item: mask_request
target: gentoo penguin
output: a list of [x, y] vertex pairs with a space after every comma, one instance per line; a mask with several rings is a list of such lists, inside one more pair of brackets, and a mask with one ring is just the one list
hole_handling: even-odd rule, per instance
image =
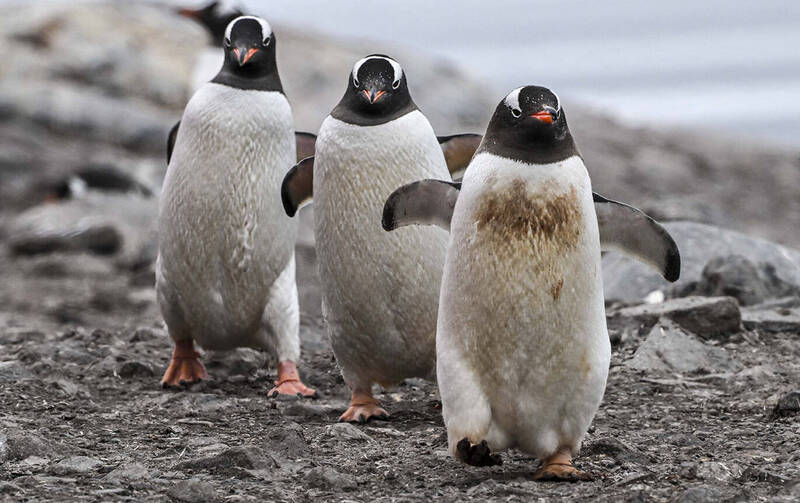
[[434, 348], [438, 293], [448, 234], [436, 228], [409, 228], [390, 236], [381, 230], [380, 217], [384, 201], [395, 187], [422, 177], [450, 178], [443, 151], [460, 143], [470, 144], [471, 135], [442, 138], [440, 143], [427, 119], [418, 109], [410, 95], [405, 73], [398, 62], [388, 56], [374, 54], [361, 59], [354, 65], [343, 97], [323, 123], [317, 138], [315, 157], [304, 160], [288, 173], [281, 188], [286, 213], [293, 216], [300, 206], [314, 197], [315, 236], [324, 313], [333, 350], [352, 395], [350, 406], [340, 417], [340, 421], [361, 422], [389, 416], [372, 393], [373, 383], [386, 387], [397, 384], [407, 377], [433, 377], [435, 356]]
[[213, 78], [222, 66], [224, 58], [222, 43], [226, 28], [231, 21], [246, 14], [237, 2], [226, 0], [214, 0], [200, 8], [178, 8], [177, 13], [198, 23], [205, 29], [209, 36], [207, 46], [198, 54], [190, 81], [190, 88], [192, 92]]
[[448, 181], [426, 180], [401, 187], [390, 196], [384, 209], [383, 224], [387, 231], [413, 223], [430, 224], [451, 230], [443, 276], [437, 330], [437, 374], [450, 451], [458, 460], [477, 465], [497, 464], [501, 459], [493, 452], [514, 446], [543, 460], [534, 477], [540, 480], [572, 480], [588, 478], [571, 463], [603, 397], [610, 357], [600, 267], [601, 247], [626, 250], [659, 269], [670, 282], [679, 278], [680, 260], [676, 244], [663, 228], [640, 211], [593, 194], [589, 177], [569, 130], [558, 96], [544, 87], [528, 86], [511, 91], [495, 110], [486, 133], [460, 185]]
[[278, 358], [278, 381], [269, 394], [315, 395], [299, 379], [295, 363], [299, 356], [299, 317], [294, 250], [297, 223], [284, 216], [277, 190], [283, 175], [296, 160], [292, 113], [283, 91], [276, 64], [276, 39], [268, 23], [259, 17], [244, 16], [231, 21], [224, 35], [225, 63], [216, 77], [193, 94], [177, 131], [160, 201], [159, 222], [159, 252], [156, 269], [158, 301], [175, 346], [174, 356], [161, 382], [166, 386], [207, 378], [205, 370], [192, 344], [196, 342], [205, 349], [222, 350], [245, 346], [270, 349]]

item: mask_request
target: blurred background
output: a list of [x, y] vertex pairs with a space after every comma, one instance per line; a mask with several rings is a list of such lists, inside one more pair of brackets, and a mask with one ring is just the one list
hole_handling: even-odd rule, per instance
[[[389, 53], [404, 65], [413, 97], [439, 134], [483, 131], [494, 107], [509, 90], [528, 83], [548, 85], [560, 95], [596, 190], [610, 198], [629, 202], [665, 222], [687, 221], [800, 247], [800, 50], [800, 3], [787, 1], [636, 2], [627, 0], [552, 2], [514, 0], [443, 2], [413, 0], [380, 4], [351, 0], [209, 2], [204, 0], [0, 2], [0, 272], [13, 287], [0, 291], [7, 311], [43, 311], [47, 319], [105, 322], [108, 313], [85, 305], [108, 306], [109, 293], [134, 283], [140, 290], [109, 303], [114, 306], [141, 306], [142, 317], [159, 319], [152, 296], [157, 200], [165, 172], [165, 138], [196, 87], [214, 76], [221, 63], [220, 40], [200, 19], [178, 14], [180, 8], [203, 9], [221, 18], [237, 9], [266, 17], [276, 32], [279, 69], [299, 130], [314, 132], [342, 95], [353, 63], [368, 53]], [[311, 282], [315, 276], [311, 207], [303, 212], [299, 252], [308, 262], [297, 270]], [[696, 275], [715, 253], [697, 245]], [[301, 287], [309, 311], [318, 311], [318, 292]], [[66, 278], [63, 291], [53, 287], [54, 274]], [[104, 281], [86, 281], [87, 271], [95, 271]], [[41, 289], [30, 286], [40, 277]]]

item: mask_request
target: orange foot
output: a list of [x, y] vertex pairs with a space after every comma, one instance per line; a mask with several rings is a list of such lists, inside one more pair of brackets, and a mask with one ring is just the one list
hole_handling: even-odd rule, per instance
[[588, 473], [579, 470], [573, 465], [570, 454], [568, 449], [562, 449], [557, 452], [543, 461], [540, 467], [533, 475], [533, 479], [539, 481], [563, 481], [572, 482], [592, 480], [593, 477]]
[[208, 379], [208, 375], [205, 368], [199, 358], [199, 353], [194, 350], [193, 341], [190, 339], [175, 342], [175, 344], [172, 360], [161, 381], [162, 387], [175, 387]]
[[339, 422], [347, 422], [363, 424], [372, 419], [388, 420], [389, 416], [388, 412], [381, 407], [379, 401], [372, 396], [371, 392], [367, 391], [356, 390], [352, 392], [350, 407], [339, 417]]
[[472, 444], [467, 438], [463, 438], [457, 444], [456, 449], [458, 458], [462, 461], [470, 465], [477, 466], [487, 466], [502, 465], [502, 458], [497, 454], [492, 454], [485, 439], [478, 444]]
[[295, 363], [287, 360], [279, 363], [278, 368], [278, 379], [275, 383], [275, 386], [268, 393], [268, 397], [273, 398], [279, 395], [295, 396], [315, 398], [317, 396], [316, 391], [304, 385], [299, 376]]

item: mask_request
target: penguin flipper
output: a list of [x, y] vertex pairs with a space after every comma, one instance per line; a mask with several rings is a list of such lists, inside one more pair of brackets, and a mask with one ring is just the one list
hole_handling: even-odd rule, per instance
[[171, 129], [168, 134], [167, 143], [167, 165], [170, 162], [180, 124], [181, 121], [179, 119]]
[[296, 145], [296, 162], [299, 162], [307, 158], [315, 155], [315, 147], [316, 135], [306, 132], [295, 131]]
[[642, 211], [626, 204], [607, 199], [598, 194], [593, 193], [600, 234], [601, 247], [603, 251], [613, 250], [629, 254], [642, 262], [655, 268], [667, 281], [676, 282], [680, 275], [680, 255], [677, 245], [666, 229]]
[[437, 136], [437, 139], [443, 152], [450, 173], [453, 180], [459, 179], [463, 177], [465, 171], [482, 140], [482, 135], [467, 133], [447, 136]]
[[435, 225], [449, 231], [453, 210], [461, 188], [461, 183], [452, 182], [429, 179], [425, 179], [402, 186], [396, 190], [390, 195], [385, 204], [382, 217], [382, 225], [385, 231], [391, 231], [401, 227], [414, 224], [419, 225]]
[[303, 159], [290, 169], [284, 178], [281, 188], [281, 197], [285, 212], [289, 217], [293, 217], [301, 207], [312, 202], [313, 194], [313, 174], [314, 156], [312, 155]]

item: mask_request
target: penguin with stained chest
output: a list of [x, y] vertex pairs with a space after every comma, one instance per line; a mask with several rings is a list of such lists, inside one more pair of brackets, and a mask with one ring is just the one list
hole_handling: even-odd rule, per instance
[[[397, 61], [385, 55], [370, 55], [356, 62], [349, 76], [345, 95], [323, 123], [317, 137], [315, 157], [303, 160], [288, 173], [282, 187], [282, 195], [287, 214], [292, 215], [313, 196], [315, 236], [324, 315], [333, 350], [345, 381], [352, 393], [350, 406], [340, 417], [340, 421], [361, 422], [389, 416], [372, 393], [373, 384], [389, 387], [409, 377], [432, 377], [434, 372], [437, 300], [448, 235], [437, 228], [407, 228], [391, 236], [382, 231], [379, 221], [384, 201], [395, 187], [423, 177], [450, 179], [449, 169], [457, 170], [464, 151], [471, 153], [477, 145], [474, 134], [437, 138], [430, 124], [411, 99], [405, 73]], [[453, 161], [448, 168], [445, 155]]]
[[171, 138], [171, 156], [161, 195], [159, 213], [159, 251], [156, 268], [157, 298], [170, 335], [175, 344], [173, 357], [161, 383], [168, 386], [208, 377], [193, 343], [208, 350], [223, 350], [242, 347], [264, 348], [272, 352], [278, 359], [278, 381], [269, 394], [314, 395], [301, 381], [295, 365], [299, 357], [299, 314], [294, 251], [297, 224], [284, 214], [277, 189], [285, 173], [296, 160], [296, 142], [291, 108], [283, 92], [275, 58], [276, 40], [269, 23], [259, 17], [244, 16], [231, 21], [224, 35], [225, 63], [217, 76], [194, 94]]
[[384, 229], [391, 230], [411, 224], [432, 224], [451, 230], [442, 283], [437, 326], [437, 374], [450, 452], [468, 464], [491, 465], [501, 461], [495, 452], [512, 446], [543, 460], [534, 477], [539, 480], [579, 480], [589, 477], [572, 464], [603, 396], [610, 362], [610, 346], [606, 325], [600, 263], [602, 249], [618, 249], [629, 253], [658, 269], [667, 280], [676, 281], [680, 270], [679, 252], [673, 240], [660, 225], [636, 209], [593, 194], [589, 175], [573, 141], [558, 97], [547, 88], [530, 86], [514, 90], [497, 106], [486, 133], [459, 186], [448, 181], [424, 180], [399, 188], [387, 199], [383, 217]]

